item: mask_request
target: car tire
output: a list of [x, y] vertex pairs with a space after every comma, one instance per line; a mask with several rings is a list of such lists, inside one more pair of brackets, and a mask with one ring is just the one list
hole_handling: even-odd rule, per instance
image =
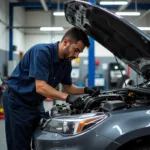
[[142, 146], [138, 146], [133, 149], [134, 150], [150, 150], [150, 146], [148, 145], [140, 145]]
[[150, 145], [145, 145], [147, 144], [143, 145], [145, 144], [141, 145], [136, 145], [136, 143], [133, 143], [137, 146], [132, 145], [130, 146], [131, 145], [125, 146], [124, 146], [118, 149], [119, 150], [150, 150]]

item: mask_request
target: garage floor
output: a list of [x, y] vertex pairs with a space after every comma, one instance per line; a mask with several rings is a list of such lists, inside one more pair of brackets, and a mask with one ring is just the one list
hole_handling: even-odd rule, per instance
[[5, 125], [4, 120], [0, 120], [0, 149], [3, 150], [7, 150], [6, 145], [5, 132]]

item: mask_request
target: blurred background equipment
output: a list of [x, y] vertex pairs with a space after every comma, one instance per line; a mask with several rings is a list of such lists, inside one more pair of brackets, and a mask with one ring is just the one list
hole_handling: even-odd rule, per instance
[[4, 119], [4, 112], [2, 104], [2, 97], [3, 93], [7, 86], [6, 83], [7, 77], [3, 77], [0, 72], [0, 119]]

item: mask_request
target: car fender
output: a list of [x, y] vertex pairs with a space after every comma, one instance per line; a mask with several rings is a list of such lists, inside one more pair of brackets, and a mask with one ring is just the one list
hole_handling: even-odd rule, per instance
[[150, 108], [148, 107], [145, 107], [141, 108], [137, 108], [126, 110], [116, 111], [109, 113], [109, 117], [100, 124], [102, 125], [98, 125], [95, 129], [94, 128], [95, 132], [99, 133], [104, 136], [120, 144], [123, 144], [134, 139], [138, 137], [150, 135], [150, 126]]

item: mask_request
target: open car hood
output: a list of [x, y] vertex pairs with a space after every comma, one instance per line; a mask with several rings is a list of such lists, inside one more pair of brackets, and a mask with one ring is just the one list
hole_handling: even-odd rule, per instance
[[105, 9], [89, 3], [84, 1], [73, 0], [69, 0], [64, 3], [65, 13], [66, 18], [69, 23], [81, 29], [110, 51], [121, 60], [127, 64], [132, 68], [140, 75], [144, 77], [145, 79], [149, 79], [150, 77], [150, 38], [149, 36], [145, 34], [132, 24], [127, 21], [121, 17], [114, 14], [110, 12]]

